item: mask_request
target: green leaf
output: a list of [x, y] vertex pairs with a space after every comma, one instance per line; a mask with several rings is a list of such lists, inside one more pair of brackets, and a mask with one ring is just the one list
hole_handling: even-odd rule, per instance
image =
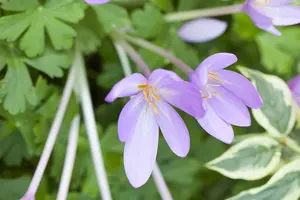
[[185, 159], [179, 159], [173, 160], [164, 165], [161, 166], [163, 175], [166, 180], [166, 181], [179, 184], [192, 184], [194, 180], [196, 174], [202, 166], [197, 159], [187, 158]]
[[64, 53], [55, 51], [51, 49], [46, 49], [45, 53], [40, 57], [35, 58], [31, 59], [25, 59], [25, 63], [37, 69], [38, 70], [43, 72], [47, 74], [48, 76], [52, 78], [57, 77], [62, 77], [63, 75], [63, 69], [67, 69], [71, 64], [72, 60], [71, 55], [69, 54]]
[[15, 132], [10, 135], [1, 139], [0, 142], [0, 147], [1, 145], [0, 152], [0, 159], [4, 160], [5, 163], [9, 166], [20, 166], [23, 160], [24, 159], [28, 158], [29, 155], [27, 150], [26, 145], [22, 137], [19, 133]]
[[3, 95], [4, 97], [4, 108], [12, 114], [16, 114], [25, 111], [27, 102], [31, 105], [36, 105], [38, 100], [37, 95], [30, 76], [27, 66], [31, 66], [45, 73], [51, 77], [61, 77], [63, 73], [62, 69], [68, 67], [71, 62], [70, 56], [62, 52], [56, 52], [48, 48], [42, 56], [31, 59], [27, 58], [17, 49], [13, 43], [0, 43], [0, 58], [5, 64], [3, 65], [8, 67], [3, 82], [5, 90]]
[[122, 153], [124, 148], [124, 143], [120, 142], [118, 138], [118, 130], [117, 132], [118, 127], [117, 124], [111, 124], [107, 129], [104, 136], [101, 140], [103, 145], [102, 144], [103, 151], [109, 152], [113, 152]]
[[0, 179], [0, 186], [1, 184], [0, 191], [0, 200], [9, 200], [20, 199], [24, 194], [30, 182], [30, 178], [28, 177], [19, 177], [21, 178], [9, 179]]
[[297, 200], [300, 196], [300, 160], [298, 159], [282, 167], [279, 171], [275, 173], [269, 181], [264, 185], [260, 187], [251, 189], [246, 191], [244, 191], [237, 195], [228, 199], [229, 200], [248, 200], [261, 199], [268, 200], [266, 199], [275, 200]]
[[93, 6], [93, 8], [96, 12], [98, 21], [100, 22], [104, 29], [105, 33], [110, 33], [113, 29], [118, 28], [128, 28], [131, 24], [130, 19], [129, 17], [126, 9], [116, 5], [112, 4], [103, 4], [101, 5], [97, 5]]
[[103, 30], [100, 29], [102, 28], [98, 25], [95, 26], [95, 18], [97, 18], [96, 13], [90, 8], [86, 11], [84, 19], [80, 21], [78, 25], [75, 26], [77, 34], [76, 41], [77, 39], [79, 49], [85, 54], [89, 54], [97, 51], [97, 50], [101, 43], [101, 38], [103, 34]]
[[293, 100], [292, 95], [288, 87], [284, 81], [277, 76], [269, 75], [264, 74], [258, 71], [240, 67], [240, 71], [247, 77], [251, 79], [253, 84], [257, 87], [258, 91], [261, 96], [263, 100], [263, 106], [259, 109], [253, 109], [252, 111], [255, 119], [262, 127], [266, 129], [269, 134], [273, 136], [278, 137], [289, 134], [293, 128], [295, 124], [296, 116], [295, 111], [293, 108]]
[[173, 1], [171, 0], [152, 0], [150, 1], [161, 9], [168, 12], [173, 11], [174, 9]]
[[[30, 10], [28, 7], [23, 12], [6, 16], [0, 18], [0, 39], [5, 39], [8, 41], [14, 41], [19, 38], [21, 38], [20, 43], [20, 48], [25, 51], [28, 56], [32, 57], [43, 53], [45, 46], [45, 32], [46, 30], [53, 45], [56, 50], [67, 49], [71, 48], [73, 43], [73, 38], [77, 35], [74, 29], [62, 21], [70, 23], [77, 23], [84, 15], [84, 6], [80, 3], [74, 0], [58, 1], [60, 0], [51, 0], [46, 2], [46, 4], [42, 6], [36, 1], [31, 3]], [[21, 0], [13, 0], [3, 7], [8, 10], [15, 10], [15, 5]], [[24, 9], [24, 5], [17, 9]]]
[[155, 37], [160, 35], [165, 28], [165, 22], [163, 16], [158, 9], [154, 6], [150, 4], [146, 4], [143, 10], [141, 9], [135, 10], [132, 14], [132, 18], [133, 24], [136, 28], [137, 34], [142, 37], [145, 38], [150, 38]]
[[259, 34], [256, 39], [257, 43], [258, 43], [262, 58], [262, 63], [268, 70], [276, 72], [283, 74], [292, 73], [292, 68], [295, 63], [295, 58], [300, 55], [298, 53], [300, 50], [300, 46], [294, 41], [298, 41], [300, 36], [300, 29], [295, 27], [293, 28], [288, 28], [281, 30], [283, 36], [279, 37], [275, 36], [266, 32]]
[[207, 164], [208, 168], [219, 172], [224, 175], [233, 179], [237, 179], [254, 180], [260, 179], [270, 174], [279, 165], [281, 155], [281, 151], [279, 143], [275, 140], [269, 137], [263, 136], [258, 136], [249, 138], [237, 144], [232, 147], [219, 157], [213, 160]]
[[[237, 14], [233, 15], [234, 22], [233, 25], [233, 31], [235, 31], [236, 35], [237, 35], [243, 39], [249, 40], [253, 40], [253, 38], [259, 31], [259, 30], [254, 24], [250, 17], [244, 14], [245, 13], [239, 13], [241, 14]], [[246, 29], [247, 31], [244, 30]]]

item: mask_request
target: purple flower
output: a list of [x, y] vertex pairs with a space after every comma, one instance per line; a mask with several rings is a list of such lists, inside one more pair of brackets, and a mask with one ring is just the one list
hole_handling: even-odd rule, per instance
[[186, 23], [179, 29], [178, 34], [180, 38], [187, 42], [194, 43], [200, 43], [209, 41], [215, 39], [220, 36], [224, 33], [227, 27], [227, 23], [226, 22], [211, 18], [201, 18], [199, 19], [193, 20]]
[[184, 122], [178, 113], [168, 104], [171, 104], [195, 117], [202, 117], [204, 114], [204, 109], [200, 100], [201, 96], [197, 88], [189, 83], [184, 81], [173, 72], [161, 69], [157, 69], [149, 76], [148, 80], [142, 75], [138, 73], [133, 74], [123, 79], [114, 86], [106, 98], [106, 102], [111, 102], [120, 97], [132, 96], [130, 100], [121, 111], [118, 122], [118, 133], [120, 141], [125, 142], [124, 159], [125, 171], [130, 183], [135, 187], [139, 187], [144, 184], [150, 177], [156, 158], [159, 136], [159, 127], [163, 135], [172, 151], [177, 155], [181, 157], [185, 157], [189, 151], [190, 145], [190, 140], [188, 131]]
[[86, 3], [91, 4], [104, 4], [110, 1], [111, 0], [85, 0]]
[[226, 143], [231, 143], [234, 137], [233, 129], [231, 125], [242, 126], [250, 126], [251, 120], [249, 112], [246, 106], [253, 108], [260, 108], [262, 105], [262, 100], [255, 87], [243, 76], [235, 72], [223, 70], [237, 61], [237, 57], [235, 55], [227, 53], [218, 53], [207, 58], [199, 65], [195, 71], [190, 74], [190, 81], [199, 88], [203, 101], [203, 105], [205, 109], [205, 116], [202, 118], [196, 118], [199, 124], [212, 136]]
[[248, 0], [243, 9], [252, 19], [256, 26], [273, 34], [279, 36], [282, 34], [272, 25], [279, 26], [287, 26], [296, 24], [300, 23], [300, 7], [298, 6], [288, 5], [294, 0]]
[[300, 107], [300, 75], [297, 75], [295, 78], [288, 82], [288, 85], [290, 89], [292, 92], [294, 98], [298, 106]]

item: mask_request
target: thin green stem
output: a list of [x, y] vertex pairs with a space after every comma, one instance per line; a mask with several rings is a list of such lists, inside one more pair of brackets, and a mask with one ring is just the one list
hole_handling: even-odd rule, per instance
[[98, 136], [97, 129], [93, 107], [87, 78], [83, 58], [78, 48], [76, 51], [76, 56], [75, 56], [78, 60], [78, 68], [79, 72], [78, 77], [78, 86], [77, 91], [80, 99], [83, 112], [84, 120], [87, 131], [88, 141], [89, 139], [91, 153], [92, 155], [92, 159], [99, 188], [100, 192], [101, 192], [102, 200], [110, 200], [112, 199], [107, 177], [102, 154], [99, 137]]
[[42, 178], [47, 165], [51, 154], [53, 150], [56, 139], [58, 134], [65, 114], [73, 89], [77, 73], [76, 70], [76, 65], [78, 64], [76, 59], [74, 59], [73, 65], [70, 70], [64, 90], [57, 111], [56, 115], [50, 129], [46, 143], [42, 154], [35, 172], [31, 182], [27, 191], [25, 195], [22, 199], [23, 200], [34, 198], [39, 185]]
[[121, 65], [123, 69], [125, 76], [130, 76], [128, 75], [132, 74], [132, 71], [128, 57], [126, 54], [125, 50], [123, 49], [121, 45], [116, 42], [114, 44], [117, 51], [118, 55], [120, 59]]
[[150, 69], [140, 56], [135, 50], [132, 46], [125, 41], [121, 40], [119, 40], [118, 43], [129, 56], [142, 70], [144, 74], [144, 75], [148, 77], [151, 73]]
[[74, 164], [76, 158], [76, 154], [78, 143], [78, 137], [79, 131], [80, 119], [79, 115], [78, 115], [73, 118], [70, 127], [68, 142], [67, 149], [65, 157], [64, 165], [60, 183], [58, 192], [57, 199], [62, 200], [66, 200], [67, 198], [68, 193], [72, 175]]
[[295, 141], [288, 137], [285, 137], [284, 141], [286, 146], [295, 153], [299, 155], [300, 155], [300, 147]]
[[178, 58], [172, 55], [172, 54], [158, 46], [152, 43], [145, 40], [139, 38], [135, 38], [127, 35], [122, 36], [128, 41], [138, 46], [142, 47], [151, 51], [161, 56], [166, 58], [172, 63], [188, 74], [193, 71], [190, 67], [181, 60]]
[[169, 22], [182, 21], [191, 20], [191, 19], [207, 17], [213, 17], [231, 14], [242, 12], [243, 4], [237, 4], [239, 5], [234, 5], [221, 7], [204, 9], [195, 10], [187, 11], [172, 13], [165, 15], [165, 21]]

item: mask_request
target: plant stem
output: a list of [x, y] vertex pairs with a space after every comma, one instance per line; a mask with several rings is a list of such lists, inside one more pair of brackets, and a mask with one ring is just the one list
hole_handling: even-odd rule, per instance
[[76, 156], [77, 147], [78, 143], [78, 136], [79, 130], [80, 118], [78, 114], [77, 116], [75, 116], [71, 123], [68, 141], [68, 144], [66, 153], [65, 157], [64, 166], [61, 178], [61, 180], [58, 192], [57, 199], [62, 200], [66, 200], [72, 175], [72, 173]]
[[125, 41], [123, 40], [119, 40], [118, 43], [121, 48], [122, 46], [122, 48], [130, 57], [142, 70], [145, 76], [148, 77], [151, 73], [150, 69], [140, 56], [134, 49], [132, 46]]
[[197, 18], [209, 17], [213, 17], [231, 14], [242, 12], [243, 4], [237, 4], [239, 5], [234, 5], [221, 7], [204, 9], [195, 10], [187, 11], [172, 13], [165, 15], [165, 21], [169, 22], [182, 21], [189, 20]]
[[86, 75], [84, 62], [81, 54], [78, 49], [76, 52], [79, 64], [77, 67], [79, 68], [78, 83], [79, 85], [78, 90], [78, 94], [81, 101], [81, 105], [83, 110], [83, 114], [86, 128], [87, 130], [87, 134], [90, 144], [90, 148], [93, 162], [100, 191], [101, 192], [102, 200], [110, 200], [112, 199], [110, 191], [108, 182], [101, 150], [100, 143], [98, 136], [96, 123], [93, 108], [90, 91], [89, 90], [88, 83]]
[[128, 75], [132, 74], [132, 71], [129, 60], [124, 49], [123, 49], [121, 45], [115, 42], [114, 44], [118, 54], [125, 76], [130, 76]]
[[135, 38], [127, 35], [125, 35], [123, 37], [130, 42], [144, 48], [149, 50], [161, 56], [166, 58], [172, 63], [188, 74], [193, 71], [192, 69], [181, 60], [178, 58], [172, 55], [172, 54], [158, 46], [153, 44], [152, 43], [145, 40], [139, 38]]
[[[171, 200], [173, 199], [169, 190], [160, 171], [158, 164], [156, 163], [154, 167], [153, 172], [152, 174], [158, 190], [163, 200]], [[125, 76], [127, 76], [131, 74], [131, 67], [128, 61], [128, 58], [122, 46], [119, 46], [117, 50], [123, 70], [125, 74]], [[130, 73], [126, 73], [126, 71], [130, 71]]]
[[152, 175], [154, 179], [154, 181], [161, 196], [162, 200], [173, 200], [173, 199], [166, 183], [161, 172], [157, 163], [156, 162], [153, 170]]
[[295, 141], [288, 137], [285, 137], [285, 145], [291, 150], [297, 154], [300, 155], [300, 147]]
[[45, 146], [37, 167], [29, 187], [25, 196], [24, 197], [25, 200], [27, 196], [29, 198], [34, 198], [35, 195], [43, 175], [48, 162], [55, 143], [57, 135], [58, 135], [63, 119], [65, 113], [67, 108], [70, 97], [72, 93], [73, 87], [75, 80], [76, 74], [76, 70], [74, 66], [75, 65], [77, 64], [75, 59], [73, 63], [73, 65], [70, 70], [60, 103], [58, 107], [57, 113], [51, 127]]

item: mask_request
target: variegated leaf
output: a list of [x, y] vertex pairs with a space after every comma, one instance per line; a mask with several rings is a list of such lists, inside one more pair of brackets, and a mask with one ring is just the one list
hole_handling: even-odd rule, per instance
[[272, 138], [268, 136], [254, 136], [243, 141], [237, 144], [232, 147], [219, 157], [213, 160], [207, 164], [207, 168], [217, 171], [222, 174], [233, 179], [257, 180], [266, 176], [270, 174], [277, 167], [280, 162], [281, 154], [281, 149], [280, 145], [277, 141]]

